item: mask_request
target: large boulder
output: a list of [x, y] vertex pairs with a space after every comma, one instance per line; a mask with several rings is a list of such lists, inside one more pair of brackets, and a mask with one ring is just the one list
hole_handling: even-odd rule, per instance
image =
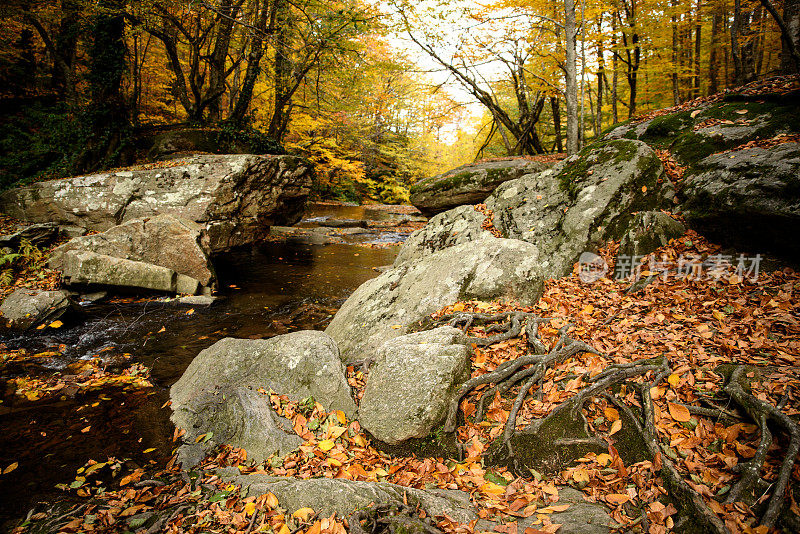
[[305, 159], [288, 156], [221, 155], [199, 155], [159, 167], [110, 172], [59, 180], [44, 181], [7, 191], [0, 195], [0, 211], [21, 220], [38, 223], [49, 222], [65, 225], [74, 225], [97, 231], [103, 231], [129, 220], [166, 214], [202, 224], [206, 249], [215, 252], [250, 243], [265, 236], [267, 226], [274, 224], [293, 224], [300, 219], [305, 201], [309, 193], [312, 179], [311, 166]]
[[[185, 429], [190, 436], [205, 433], [217, 423], [212, 420], [215, 411], [206, 409], [211, 398], [227, 398], [236, 403], [242, 404], [241, 388], [253, 390], [272, 390], [299, 401], [312, 396], [327, 409], [344, 411], [348, 416], [354, 416], [356, 409], [336, 345], [328, 335], [317, 331], [300, 331], [262, 340], [225, 338], [204, 350], [192, 361], [182, 376], [170, 389], [173, 413], [172, 419], [176, 426]], [[238, 440], [231, 443], [246, 443], [245, 439], [238, 435]]]
[[426, 216], [431, 216], [464, 204], [474, 204], [482, 202], [501, 183], [518, 178], [526, 174], [541, 172], [554, 164], [528, 159], [509, 159], [511, 160], [490, 161], [464, 165], [441, 174], [421, 180], [410, 188], [410, 202]]
[[185, 470], [200, 462], [212, 448], [218, 445], [231, 444], [246, 450], [249, 458], [260, 464], [274, 454], [285, 456], [299, 446], [303, 441], [292, 429], [292, 422], [277, 415], [271, 406], [268, 394], [263, 394], [245, 387], [239, 386], [205, 391], [193, 400], [191, 411], [184, 411], [181, 427], [187, 431], [183, 438], [184, 442], [179, 449], [179, 460]]
[[65, 290], [45, 291], [33, 289], [18, 289], [12, 293], [5, 299], [0, 307], [0, 311], [8, 326], [17, 330], [26, 330], [37, 325], [49, 323], [60, 318], [70, 311], [76, 311], [78, 307]]
[[[159, 215], [154, 217], [135, 219], [114, 227], [102, 233], [75, 238], [54, 250], [49, 260], [49, 267], [62, 271], [64, 279], [69, 283], [96, 283], [110, 285], [124, 285], [126, 281], [104, 282], [102, 271], [98, 271], [88, 281], [84, 264], [75, 258], [85, 252], [160, 266], [176, 273], [176, 285], [178, 276], [187, 277], [197, 281], [196, 285], [209, 289], [216, 284], [212, 265], [200, 244], [202, 227], [198, 223], [168, 215]], [[130, 279], [131, 287], [145, 287], [137, 284], [136, 280]], [[170, 290], [162, 287], [148, 289]]]
[[537, 301], [543, 291], [543, 279], [539, 271], [541, 257], [537, 247], [527, 242], [493, 237], [457, 245], [413, 261], [405, 262], [362, 284], [342, 306], [325, 331], [338, 343], [343, 361], [348, 363], [368, 357], [385, 341], [406, 334], [408, 326], [447, 305], [462, 299], [485, 299], [506, 298], [530, 305]]
[[662, 113], [644, 120], [630, 121], [615, 127], [603, 139], [633, 139], [640, 140], [655, 148], [668, 149], [680, 164], [691, 167], [707, 156], [737, 147], [751, 141], [771, 138], [779, 134], [794, 133], [800, 130], [800, 110], [796, 104], [784, 98], [777, 98], [772, 101], [724, 101], [712, 104], [704, 104], [695, 109], [681, 109], [668, 113]]
[[16, 248], [20, 246], [23, 241], [27, 241], [33, 245], [41, 248], [49, 246], [59, 237], [60, 231], [58, 226], [53, 223], [42, 223], [30, 225], [16, 231], [11, 234], [0, 236], [0, 247], [7, 247]]
[[[635, 212], [671, 207], [675, 190], [666, 178], [662, 163], [651, 148], [641, 141], [617, 140], [595, 144], [544, 172], [529, 175], [500, 185], [485, 201], [486, 207], [493, 212], [492, 225], [506, 238], [526, 241], [536, 245], [540, 260], [540, 273], [546, 278], [562, 276], [569, 273], [582, 252], [598, 248], [606, 240], [622, 237]], [[396, 259], [395, 265], [413, 262], [433, 252], [489, 234], [483, 227], [485, 215], [463, 207], [437, 216], [431, 223], [411, 236]]]
[[628, 229], [622, 237], [618, 251], [618, 257], [628, 257], [632, 262], [634, 258], [639, 259], [661, 247], [668, 244], [670, 240], [682, 236], [686, 231], [686, 227], [666, 213], [659, 211], [647, 211], [637, 213], [630, 224]]
[[445, 326], [432, 330], [408, 334], [388, 341], [379, 347], [375, 354], [359, 409], [359, 422], [376, 439], [391, 445], [413, 438], [424, 438], [443, 420], [455, 392], [470, 375], [470, 355], [463, 332], [456, 328]]
[[796, 260], [800, 258], [800, 244], [795, 231], [800, 225], [800, 144], [791, 141], [769, 148], [754, 147], [709, 156], [699, 162], [686, 176], [682, 190], [684, 216], [691, 226], [716, 241], [739, 247], [754, 253], [770, 252]]

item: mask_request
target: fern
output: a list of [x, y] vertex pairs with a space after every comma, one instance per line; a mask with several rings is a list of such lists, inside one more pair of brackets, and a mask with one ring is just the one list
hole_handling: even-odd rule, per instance
[[0, 286], [8, 286], [12, 284], [14, 280], [14, 276], [13, 269], [4, 269], [0, 274]]

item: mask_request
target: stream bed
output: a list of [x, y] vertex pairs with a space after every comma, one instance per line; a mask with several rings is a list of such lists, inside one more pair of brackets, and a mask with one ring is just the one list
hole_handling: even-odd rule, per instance
[[[295, 239], [272, 240], [249, 249], [237, 250], [216, 258], [215, 265], [220, 283], [219, 297], [212, 305], [188, 305], [167, 297], [122, 296], [84, 306], [84, 315], [79, 321], [56, 328], [19, 334], [3, 333], [0, 340], [9, 349], [24, 348], [31, 353], [60, 350], [45, 365], [54, 370], [62, 370], [75, 361], [99, 356], [107, 365], [124, 367], [137, 362], [149, 367], [154, 388], [139, 392], [89, 393], [40, 405], [0, 406], [0, 469], [16, 461], [20, 466], [0, 479], [0, 523], [24, 513], [33, 500], [58, 494], [54, 484], [73, 480], [76, 469], [90, 459], [103, 461], [109, 456], [128, 458], [139, 466], [171, 455], [173, 427], [169, 421], [168, 390], [199, 352], [224, 337], [262, 339], [301, 329], [324, 329], [341, 303], [362, 283], [378, 275], [381, 267], [391, 264], [408, 232], [389, 225], [369, 228], [346, 232], [330, 244], [313, 244]], [[372, 207], [313, 204], [298, 227], [313, 230], [321, 221], [349, 219], [384, 222], [403, 215], [386, 206]]]

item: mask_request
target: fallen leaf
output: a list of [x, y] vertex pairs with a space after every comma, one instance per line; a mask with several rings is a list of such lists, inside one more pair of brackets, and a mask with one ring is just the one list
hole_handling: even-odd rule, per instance
[[687, 422], [691, 419], [691, 415], [688, 409], [681, 405], [675, 403], [669, 402], [668, 405], [668, 409], [671, 416], [675, 421], [682, 422]]
[[13, 463], [7, 466], [2, 472], [2, 474], [7, 474], [15, 470], [18, 466], [18, 462], [13, 462]]

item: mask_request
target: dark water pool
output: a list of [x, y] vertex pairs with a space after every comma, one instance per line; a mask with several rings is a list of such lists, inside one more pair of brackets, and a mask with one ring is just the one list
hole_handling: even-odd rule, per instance
[[[37, 500], [50, 499], [59, 494], [53, 485], [74, 479], [76, 469], [90, 459], [101, 461], [110, 456], [129, 458], [138, 466], [170, 455], [172, 430], [169, 420], [169, 408], [161, 407], [168, 398], [168, 386], [175, 382], [198, 352], [224, 337], [265, 338], [300, 329], [323, 329], [342, 302], [363, 282], [380, 274], [374, 269], [392, 263], [398, 247], [376, 248], [344, 244], [312, 245], [288, 242], [266, 243], [250, 250], [235, 251], [218, 258], [215, 264], [220, 282], [220, 297], [212, 306], [186, 305], [167, 298], [128, 298], [86, 306], [83, 319], [58, 329], [48, 329], [22, 335], [3, 334], [0, 339], [9, 348], [24, 348], [35, 353], [63, 345], [63, 356], [48, 363], [54, 370], [78, 359], [99, 355], [112, 361], [127, 352], [131, 357], [119, 365], [140, 362], [152, 368], [151, 375], [156, 388], [142, 393], [95, 393], [36, 406], [0, 406], [0, 470], [15, 461], [20, 464], [16, 470], [0, 477], [0, 532]], [[364, 218], [364, 207], [328, 207], [323, 209], [334, 218]], [[399, 237], [377, 235], [393, 241]]]

